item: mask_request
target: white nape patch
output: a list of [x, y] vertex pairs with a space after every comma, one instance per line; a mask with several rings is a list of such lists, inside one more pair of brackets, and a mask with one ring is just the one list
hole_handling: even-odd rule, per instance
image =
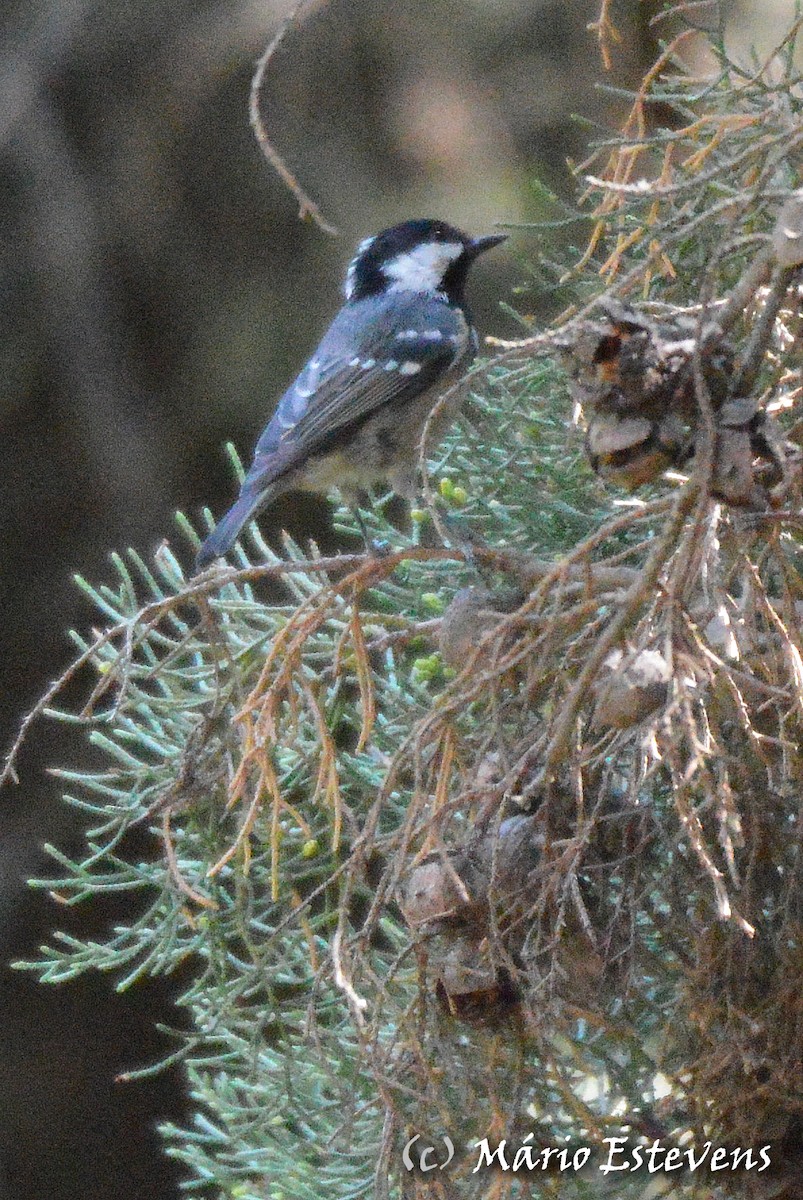
[[374, 235], [364, 239], [358, 246], [354, 256], [348, 268], [344, 288], [344, 293], [347, 300], [352, 298], [353, 293], [356, 282], [356, 270], [357, 264], [362, 255], [367, 251], [375, 239]]
[[410, 360], [402, 363], [399, 367], [399, 374], [409, 376], [416, 374], [423, 368], [421, 363]]
[[419, 292], [434, 292], [439, 290], [445, 274], [448, 269], [464, 251], [464, 246], [460, 243], [442, 242], [429, 242], [417, 246], [413, 249], [399, 254], [382, 265], [381, 269], [390, 283], [391, 290], [403, 290]]

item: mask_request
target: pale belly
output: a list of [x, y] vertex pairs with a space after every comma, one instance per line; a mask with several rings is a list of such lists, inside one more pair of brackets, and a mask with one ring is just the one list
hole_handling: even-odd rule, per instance
[[[348, 444], [322, 455], [309, 459], [291, 486], [326, 493], [335, 488], [346, 495], [388, 480], [393, 490], [409, 499], [414, 497], [421, 438], [426, 421], [438, 399], [450, 386], [449, 380], [443, 380], [438, 388], [403, 406], [401, 410], [389, 406], [370, 417], [349, 439]], [[445, 429], [458, 413], [463, 396], [459, 391], [448, 399], [430, 427], [429, 447], [434, 448]]]

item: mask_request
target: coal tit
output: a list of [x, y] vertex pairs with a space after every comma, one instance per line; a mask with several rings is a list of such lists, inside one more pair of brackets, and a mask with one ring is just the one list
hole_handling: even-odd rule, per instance
[[[477, 351], [479, 342], [463, 299], [467, 273], [476, 256], [504, 241], [506, 234], [472, 238], [441, 220], [418, 219], [405, 222], [361, 242], [346, 275], [344, 304], [305, 367], [279, 401], [274, 415], [260, 438], [238, 499], [199, 549], [196, 566], [199, 570], [229, 550], [246, 522], [274, 498], [294, 488], [325, 493], [335, 486], [360, 519], [357, 504], [360, 490], [386, 479], [394, 492], [410, 500], [415, 498], [418, 456], [423, 428], [437, 398], [459, 378]], [[461, 400], [458, 394], [449, 402], [432, 432], [436, 438], [455, 414]]]

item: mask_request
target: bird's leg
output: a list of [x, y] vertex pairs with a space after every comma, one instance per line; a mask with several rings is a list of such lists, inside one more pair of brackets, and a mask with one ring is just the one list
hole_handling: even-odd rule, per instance
[[482, 543], [482, 539], [472, 530], [469, 524], [461, 514], [451, 509], [442, 512], [442, 521], [453, 544], [464, 553], [466, 563], [480, 573], [475, 554], [475, 546]]
[[474, 529], [463, 514], [452, 509], [442, 510], [442, 523], [455, 547], [463, 552], [466, 564], [476, 573], [483, 585], [493, 590], [498, 586], [495, 576], [495, 572], [487, 561], [483, 562], [476, 553], [487, 549], [488, 545], [484, 538]]
[[385, 540], [372, 538], [365, 523], [359, 503], [359, 493], [341, 488], [341, 493], [345, 502], [350, 510], [361, 534], [367, 554], [373, 557], [384, 557], [389, 551], [389, 543]]
[[365, 546], [366, 552], [373, 557], [382, 557], [386, 556], [389, 550], [389, 543], [384, 539], [371, 538], [370, 534], [365, 523], [361, 510], [356, 503], [351, 507], [351, 511], [358, 526]]
[[370, 537], [359, 505], [355, 503], [349, 506], [353, 517], [358, 527], [364, 543], [366, 551], [370, 552]]

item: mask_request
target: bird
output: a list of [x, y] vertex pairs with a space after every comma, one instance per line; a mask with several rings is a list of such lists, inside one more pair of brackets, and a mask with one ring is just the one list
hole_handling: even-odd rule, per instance
[[[477, 257], [506, 240], [505, 233], [472, 238], [445, 221], [423, 218], [404, 221], [360, 242], [346, 273], [344, 302], [307, 364], [284, 393], [257, 444], [237, 500], [203, 542], [195, 563], [199, 571], [229, 551], [246, 523], [278, 496], [295, 489], [324, 493], [335, 487], [355, 514], [368, 547], [368, 539], [359, 509], [360, 491], [386, 480], [392, 491], [413, 503], [416, 496], [420, 438], [437, 398], [459, 379], [480, 348], [464, 294], [468, 270]], [[453, 395], [432, 423], [432, 437], [437, 439], [458, 411], [462, 397]]]

